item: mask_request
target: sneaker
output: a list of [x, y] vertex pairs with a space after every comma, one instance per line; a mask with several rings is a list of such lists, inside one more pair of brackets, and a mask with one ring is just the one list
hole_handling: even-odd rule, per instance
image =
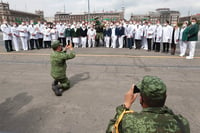
[[181, 57], [182, 57], [185, 55], [183, 54], [178, 55]]
[[192, 59], [194, 58], [190, 56], [186, 56], [186, 59]]

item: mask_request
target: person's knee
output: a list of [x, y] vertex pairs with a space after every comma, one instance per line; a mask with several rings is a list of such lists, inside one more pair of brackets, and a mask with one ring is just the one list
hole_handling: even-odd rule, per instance
[[67, 82], [61, 83], [62, 89], [66, 90], [70, 88], [70, 81], [69, 80], [65, 81]]

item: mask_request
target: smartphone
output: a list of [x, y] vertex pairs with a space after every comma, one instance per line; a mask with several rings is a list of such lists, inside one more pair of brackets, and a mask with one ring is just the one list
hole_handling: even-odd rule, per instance
[[134, 85], [134, 89], [133, 93], [140, 93], [140, 91], [136, 85]]

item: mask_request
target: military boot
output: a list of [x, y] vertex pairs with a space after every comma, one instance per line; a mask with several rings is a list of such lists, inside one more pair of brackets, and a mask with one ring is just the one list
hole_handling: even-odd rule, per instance
[[52, 85], [52, 90], [53, 90], [56, 96], [62, 96], [62, 90], [60, 86], [61, 85], [54, 85], [53, 87]]
[[56, 80], [55, 79], [52, 83], [52, 86], [54, 86], [58, 85], [58, 81]]

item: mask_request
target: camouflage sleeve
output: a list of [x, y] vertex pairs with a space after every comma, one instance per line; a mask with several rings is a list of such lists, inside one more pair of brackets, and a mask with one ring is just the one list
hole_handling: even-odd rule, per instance
[[182, 122], [185, 128], [186, 129], [184, 129], [186, 133], [190, 133], [190, 126], [188, 120], [181, 115], [178, 115], [178, 117]]
[[114, 118], [110, 120], [107, 128], [106, 133], [112, 133], [114, 125], [116, 121], [120, 115], [124, 110], [124, 107], [121, 105], [116, 108], [116, 113]]
[[69, 54], [64, 52], [62, 54], [61, 58], [65, 60], [67, 60], [75, 58], [76, 55], [74, 51], [71, 51]]

